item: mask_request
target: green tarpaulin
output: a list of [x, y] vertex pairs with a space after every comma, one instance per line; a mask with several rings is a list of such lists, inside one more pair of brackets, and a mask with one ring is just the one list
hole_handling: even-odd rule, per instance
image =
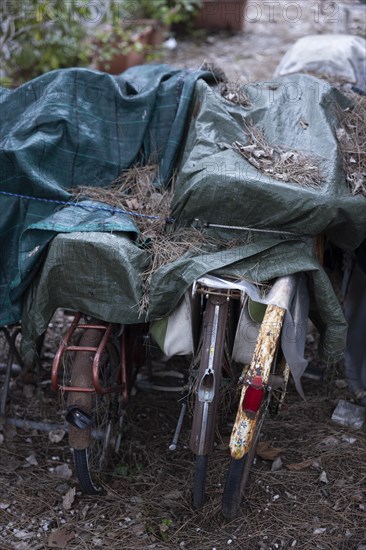
[[[341, 248], [355, 248], [366, 235], [366, 200], [362, 197], [349, 195], [335, 135], [338, 126], [337, 109], [350, 105], [349, 101], [337, 91], [320, 80], [305, 76], [280, 78], [273, 82], [244, 87], [251, 104], [244, 108], [223, 99], [216, 89], [197, 79], [199, 74], [173, 71], [171, 91], [178, 90], [184, 74], [189, 92], [195, 91], [193, 101], [189, 93], [184, 94], [184, 110], [175, 97], [175, 110], [169, 121], [177, 120], [181, 123], [164, 133], [163, 178], [166, 182], [176, 162], [180, 143], [184, 148], [175, 187], [172, 215], [180, 226], [215, 224], [225, 227], [204, 229], [208, 236], [236, 244], [227, 250], [219, 249], [197, 255], [190, 253], [156, 271], [152, 279], [148, 320], [158, 319], [169, 314], [195, 278], [207, 272], [243, 277], [256, 282], [264, 282], [278, 276], [303, 271], [307, 273], [311, 295], [311, 312], [321, 331], [320, 353], [326, 361], [336, 360], [344, 349], [346, 327], [342, 312], [325, 272], [316, 259], [313, 237], [322, 233]], [[24, 349], [31, 350], [35, 338], [45, 330], [51, 314], [56, 307], [72, 307], [105, 320], [128, 324], [147, 320], [139, 316], [138, 303], [142, 293], [142, 273], [149, 259], [148, 252], [137, 245], [133, 221], [120, 214], [92, 210], [89, 202], [84, 208], [68, 207], [54, 212], [54, 206], [8, 197], [1, 197], [2, 210], [7, 216], [2, 226], [13, 241], [14, 251], [8, 256], [2, 252], [2, 268], [7, 277], [2, 289], [7, 296], [24, 303], [23, 321]], [[141, 137], [148, 134], [150, 147], [154, 144], [150, 129], [163, 132], [163, 126], [156, 123], [143, 127], [120, 124], [123, 131], [106, 134], [104, 127], [95, 125], [95, 111], [112, 125], [111, 105], [116, 106], [116, 101], [98, 102], [84, 107], [76, 100], [71, 88], [62, 105], [55, 106], [56, 118], [25, 127], [18, 134], [13, 154], [5, 157], [13, 160], [14, 172], [9, 161], [1, 189], [16, 190], [47, 198], [69, 197], [65, 189], [74, 185], [93, 185], [108, 184], [124, 166], [120, 156], [126, 147], [128, 163], [136, 161], [149, 147]], [[270, 145], [298, 151], [317, 158], [319, 162], [319, 187], [307, 187], [265, 176], [229, 146], [235, 141], [246, 143], [243, 120], [250, 120], [262, 129]], [[74, 84], [90, 78], [102, 87], [112, 83], [114, 98], [144, 75], [148, 88], [152, 72], [156, 75], [169, 74], [168, 68], [140, 68], [117, 78], [86, 71], [69, 71], [54, 73], [56, 79], [65, 74]], [[167, 96], [154, 89], [155, 108], [151, 106], [149, 93], [142, 100], [138, 93], [121, 99], [122, 106], [128, 103], [127, 118], [144, 124], [144, 100], [150, 120], [159, 119], [154, 109], [161, 107], [161, 117], [168, 103]], [[19, 186], [15, 184], [23, 153], [34, 142], [37, 160], [53, 158], [48, 143], [60, 144], [57, 148], [57, 163], [45, 163], [45, 173], [26, 157], [27, 178], [19, 177]], [[55, 233], [42, 269], [29, 288], [26, 301], [22, 300], [22, 291], [28, 284], [26, 265], [33, 274], [38, 255]], [[88, 123], [94, 138], [75, 148], [82, 130], [88, 136]], [[186, 139], [183, 145], [184, 120], [190, 104], [191, 109], [190, 123]], [[3, 320], [11, 302], [3, 302]], [[80, 109], [84, 114], [82, 127], [77, 122]], [[63, 124], [57, 125], [57, 115], [63, 111]], [[74, 116], [72, 124], [69, 114], [70, 104]], [[64, 170], [60, 162], [65, 148]], [[53, 165], [52, 178], [46, 175]]]
[[[203, 71], [179, 70], [163, 65], [150, 65], [132, 68], [119, 77], [85, 69], [70, 69], [54, 71], [41, 76], [13, 90], [0, 88], [1, 139], [0, 148], [0, 325], [16, 322], [20, 320], [23, 293], [36, 273], [50, 238], [63, 229], [51, 229], [47, 217], [61, 207], [53, 201], [69, 201], [70, 189], [79, 186], [104, 186], [110, 184], [125, 169], [137, 162], [144, 164], [152, 160], [160, 163], [160, 177], [163, 184], [168, 182], [175, 166], [192, 96], [197, 78], [212, 79], [212, 74]], [[89, 230], [101, 231], [100, 220], [105, 217], [113, 231], [131, 230], [132, 222], [122, 215], [100, 212], [98, 224], [89, 223]], [[75, 208], [71, 215], [66, 214], [68, 231], [78, 231], [87, 213]]]

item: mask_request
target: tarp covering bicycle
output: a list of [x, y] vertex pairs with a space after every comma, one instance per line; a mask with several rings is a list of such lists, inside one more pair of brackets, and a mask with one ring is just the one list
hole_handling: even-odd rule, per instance
[[42, 254], [50, 239], [58, 232], [90, 231], [137, 232], [136, 228], [128, 217], [107, 211], [91, 209], [95, 217], [79, 208], [74, 209], [58, 222], [52, 222], [48, 217], [71, 199], [70, 189], [79, 186], [107, 186], [133, 163], [144, 163], [152, 157], [160, 164], [159, 176], [162, 183], [167, 184], [175, 165], [196, 80], [205, 77], [212, 80], [212, 74], [202, 71], [179, 70], [163, 65], [139, 67], [119, 77], [85, 69], [71, 69], [49, 72], [14, 90], [1, 89], [0, 98], [1, 111], [0, 192], [1, 277], [0, 288], [0, 325], [17, 322], [21, 316], [22, 296], [42, 260]]
[[[3, 92], [2, 109], [8, 113], [3, 132], [3, 168], [1, 190], [16, 196], [1, 195], [1, 214], [2, 324], [18, 321], [25, 290], [30, 288], [23, 314], [25, 343], [29, 345], [45, 329], [55, 307], [73, 307], [107, 321], [129, 323], [158, 319], [169, 314], [195, 279], [207, 272], [243, 277], [255, 282], [263, 282], [282, 275], [299, 272], [309, 272], [313, 314], [322, 332], [321, 351], [325, 360], [336, 360], [344, 350], [345, 322], [333, 290], [314, 253], [313, 238], [322, 233], [342, 248], [355, 248], [366, 235], [365, 198], [350, 194], [345, 181], [335, 131], [338, 125], [337, 110], [352, 106], [348, 99], [324, 82], [308, 76], [292, 76], [243, 88], [247, 101], [236, 104], [222, 96], [217, 88], [196, 79], [209, 74], [173, 71], [165, 66], [133, 68], [123, 77], [113, 77], [85, 70], [74, 70], [51, 73], [12, 92]], [[198, 251], [188, 250], [181, 258], [157, 269], [151, 279], [148, 315], [142, 319], [138, 306], [142, 291], [142, 273], [150, 259], [147, 248], [135, 240], [138, 230], [131, 217], [108, 210], [95, 210], [92, 203], [63, 207], [48, 200], [69, 201], [71, 188], [82, 185], [97, 186], [108, 185], [125, 169], [137, 161], [147, 163], [159, 143], [157, 159], [160, 163], [160, 182], [167, 183], [177, 162], [186, 120], [190, 112], [190, 125], [175, 185], [171, 217], [175, 219], [175, 227], [197, 227], [212, 244]], [[314, 159], [317, 177], [308, 185], [301, 185], [290, 178], [279, 178], [262, 168], [266, 155], [250, 137], [258, 126], [272, 148], [286, 162], [292, 154]], [[30, 284], [44, 259], [43, 253], [51, 239], [57, 234], [37, 278]], [[186, 81], [178, 102], [176, 95]], [[173, 101], [174, 109], [169, 110], [169, 101]], [[37, 201], [19, 195], [46, 200]], [[40, 84], [42, 92], [34, 92]]]

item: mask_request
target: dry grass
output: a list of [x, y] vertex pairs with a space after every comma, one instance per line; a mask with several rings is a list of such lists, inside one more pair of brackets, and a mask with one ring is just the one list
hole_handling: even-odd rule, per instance
[[155, 236], [156, 233], [160, 234], [164, 229], [166, 221], [169, 217], [172, 194], [172, 190], [161, 190], [154, 186], [154, 182], [158, 180], [158, 166], [154, 165], [140, 166], [136, 165], [125, 171], [107, 187], [79, 187], [74, 190], [74, 196], [77, 201], [87, 198], [99, 201], [130, 213], [141, 234], [144, 239]]
[[149, 298], [151, 281], [154, 274], [158, 269], [181, 258], [185, 253], [190, 252], [198, 254], [202, 253], [206, 240], [204, 234], [199, 230], [188, 228], [178, 229], [178, 230], [171, 234], [164, 234], [156, 235], [151, 241], [147, 249], [150, 255], [150, 260], [148, 268], [142, 275], [143, 281], [143, 293], [142, 298], [139, 304], [139, 316], [147, 314], [149, 305]]
[[296, 183], [303, 186], [314, 187], [319, 187], [321, 184], [320, 164], [319, 159], [311, 158], [298, 151], [288, 151], [279, 146], [271, 147], [267, 141], [262, 128], [256, 126], [251, 122], [244, 121], [244, 130], [249, 140], [245, 145], [237, 141], [232, 144], [231, 148], [241, 155], [251, 164], [256, 168], [270, 177], [279, 180], [286, 182]]
[[248, 238], [231, 240], [225, 242], [218, 239], [208, 238], [204, 231], [192, 228], [176, 228], [171, 232], [167, 231], [170, 221], [171, 203], [173, 196], [173, 189], [161, 191], [154, 186], [158, 173], [158, 167], [153, 165], [143, 167], [135, 166], [125, 172], [108, 187], [80, 187], [74, 190], [74, 199], [79, 201], [87, 197], [110, 205], [115, 208], [124, 210], [128, 213], [132, 213], [133, 219], [140, 231], [138, 242], [148, 252], [150, 261], [146, 270], [142, 275], [142, 297], [139, 304], [139, 313], [142, 318], [148, 313], [150, 288], [152, 277], [158, 269], [177, 260], [187, 253], [200, 254], [234, 248], [248, 243]]
[[142, 275], [143, 281], [143, 295], [139, 305], [140, 316], [146, 314], [149, 306], [149, 293], [152, 276], [159, 268], [180, 258], [188, 251], [200, 252], [205, 241], [203, 233], [194, 229], [179, 229], [171, 233], [166, 233], [166, 225], [170, 220], [171, 203], [173, 195], [173, 189], [161, 191], [154, 186], [154, 182], [158, 174], [158, 166], [153, 165], [144, 167], [135, 166], [125, 172], [108, 187], [100, 188], [83, 187], [76, 189], [75, 194], [76, 201], [86, 197], [103, 202], [117, 208], [125, 210], [134, 214], [133, 219], [140, 231], [139, 240], [150, 255], [149, 266]]
[[366, 97], [349, 91], [344, 93], [351, 99], [353, 106], [344, 110], [339, 112], [341, 128], [337, 129], [337, 136], [343, 160], [343, 166], [350, 192], [354, 195], [359, 194], [366, 196]]
[[345, 175], [349, 190], [352, 195], [361, 194], [366, 197], [366, 96], [353, 92], [350, 88], [350, 83], [343, 79], [325, 74], [310, 72], [305, 73], [320, 78], [339, 90], [350, 99], [353, 105], [343, 110], [338, 106], [338, 118], [341, 126], [336, 131], [336, 135], [339, 145]]

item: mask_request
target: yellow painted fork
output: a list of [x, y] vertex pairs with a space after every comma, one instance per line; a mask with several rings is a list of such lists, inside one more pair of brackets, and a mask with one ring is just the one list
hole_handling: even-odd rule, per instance
[[[285, 314], [285, 309], [279, 307], [274, 305], [268, 305], [266, 311], [259, 333], [255, 350], [251, 364], [245, 375], [237, 414], [231, 436], [230, 443], [231, 456], [235, 459], [241, 459], [249, 450], [252, 444], [260, 414], [261, 414], [261, 407], [257, 412], [254, 417], [250, 417], [243, 409], [243, 402], [246, 392], [252, 381], [254, 376], [260, 376], [264, 387], [268, 386], [269, 378], [278, 347]], [[286, 367], [284, 374], [288, 380], [288, 367]]]

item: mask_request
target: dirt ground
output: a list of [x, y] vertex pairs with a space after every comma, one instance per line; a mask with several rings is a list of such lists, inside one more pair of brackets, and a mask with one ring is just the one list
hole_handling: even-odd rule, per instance
[[[248, 1], [244, 16], [244, 32], [237, 34], [210, 34], [192, 39], [179, 40], [177, 48], [165, 56], [164, 60], [169, 64], [180, 67], [198, 68], [203, 61], [208, 61], [223, 69], [230, 80], [237, 83], [263, 81], [271, 78], [276, 67], [282, 57], [291, 45], [301, 36], [338, 32], [345, 32], [345, 17], [341, 7], [348, 3], [357, 4], [353, 1], [343, 2], [312, 1], [304, 0], [293, 2], [282, 0], [278, 1]], [[349, 33], [366, 37], [366, 10], [359, 5], [350, 12]]]
[[[220, 514], [220, 504], [228, 461], [228, 426], [224, 426], [210, 460], [206, 505], [198, 512], [192, 509], [191, 499], [194, 459], [188, 447], [190, 417], [186, 417], [177, 451], [168, 451], [179, 413], [181, 395], [156, 392], [140, 392], [132, 399], [127, 418], [121, 456], [103, 478], [105, 493], [99, 497], [85, 497], [78, 490], [66, 436], [58, 443], [52, 442], [48, 434], [39, 430], [15, 428], [6, 424], [0, 432], [0, 549], [5, 550], [39, 550], [49, 548], [86, 549], [158, 549], [222, 550], [228, 548], [247, 550], [299, 549], [304, 550], [366, 550], [366, 439], [364, 430], [354, 430], [332, 423], [331, 415], [340, 398], [352, 401], [345, 384], [342, 364], [329, 366], [322, 382], [304, 379], [305, 401], [297, 394], [291, 382], [283, 409], [278, 416], [265, 422], [262, 439], [272, 450], [272, 457], [263, 451], [266, 459], [258, 457], [253, 473], [249, 492], [236, 519], [228, 523]], [[231, 80], [239, 82], [268, 79], [290, 44], [302, 35], [331, 32], [336, 24], [331, 21], [338, 4], [325, 4], [326, 13], [319, 13], [320, 2], [251, 2], [253, 11], [258, 5], [262, 12], [250, 12], [245, 23], [245, 33], [236, 35], [211, 35], [178, 41], [177, 49], [166, 54], [163, 61], [176, 66], [198, 67], [205, 60], [220, 66]], [[59, 313], [51, 326], [43, 348], [39, 376], [31, 372], [25, 379], [12, 379], [8, 416], [62, 424], [63, 403], [50, 390], [50, 369], [55, 346], [63, 330], [64, 316]], [[352, 13], [351, 31], [365, 36], [365, 13]], [[313, 367], [318, 365], [314, 340], [309, 337], [308, 356]], [[3, 352], [0, 363], [4, 363], [5, 343], [0, 338], [0, 348]], [[274, 466], [273, 456], [280, 457]]]
[[[0, 434], [0, 547], [5, 550], [35, 550], [49, 548], [181, 549], [206, 550], [233, 548], [249, 550], [274, 550], [279, 548], [364, 550], [366, 543], [365, 525], [366, 521], [366, 443], [365, 432], [340, 426], [331, 421], [332, 413], [340, 398], [351, 401], [340, 364], [329, 367], [322, 383], [304, 377], [303, 384], [307, 400], [302, 401], [291, 382], [283, 408], [277, 417], [266, 419], [262, 435], [260, 454], [256, 461], [248, 493], [235, 520], [228, 522], [220, 514], [221, 498], [229, 459], [228, 444], [230, 425], [222, 421], [214, 452], [210, 456], [206, 503], [201, 511], [193, 510], [191, 504], [194, 458], [188, 447], [191, 417], [186, 416], [177, 451], [169, 451], [179, 412], [181, 395], [154, 391], [137, 393], [130, 401], [120, 455], [103, 475], [104, 495], [89, 498], [79, 492], [66, 435], [58, 443], [54, 441], [55, 434], [29, 428], [24, 430], [6, 424]], [[42, 353], [40, 371], [12, 380], [7, 416], [63, 425], [64, 402], [50, 391], [50, 369], [55, 346], [69, 320], [60, 310], [50, 326]], [[307, 356], [312, 366], [318, 365], [314, 337], [309, 335]]]

